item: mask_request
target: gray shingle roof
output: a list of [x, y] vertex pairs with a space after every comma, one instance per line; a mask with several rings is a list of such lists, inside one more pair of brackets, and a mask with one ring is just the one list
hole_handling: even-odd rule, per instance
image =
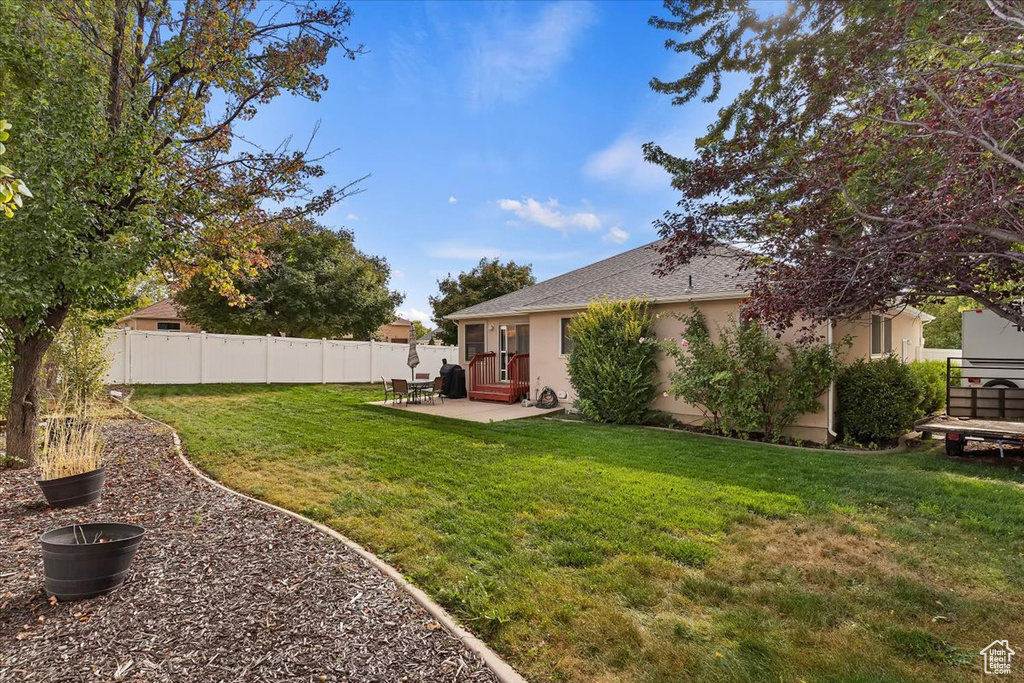
[[[747, 295], [752, 279], [750, 272], [740, 272], [737, 250], [727, 246], [717, 247], [711, 255], [700, 258], [664, 277], [660, 277], [654, 272], [662, 257], [657, 249], [663, 242], [657, 241], [514, 292], [461, 310], [447, 316], [451, 319], [486, 316], [520, 314], [536, 311], [584, 308], [593, 300], [604, 297], [615, 299], [642, 298], [656, 302], [684, 300], [689, 297], [706, 298], [731, 298]], [[692, 292], [688, 290], [692, 275]]]

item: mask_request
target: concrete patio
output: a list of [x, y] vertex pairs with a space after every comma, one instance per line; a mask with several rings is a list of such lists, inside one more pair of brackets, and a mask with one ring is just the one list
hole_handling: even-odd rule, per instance
[[433, 405], [429, 402], [417, 404], [394, 404], [390, 401], [382, 401], [372, 402], [372, 405], [384, 406], [406, 412], [412, 412], [480, 423], [499, 422], [549, 415], [562, 412], [564, 408], [560, 406], [552, 409], [541, 409], [534, 407], [523, 408], [519, 403], [505, 404], [465, 399], [445, 399], [443, 404], [439, 398]]

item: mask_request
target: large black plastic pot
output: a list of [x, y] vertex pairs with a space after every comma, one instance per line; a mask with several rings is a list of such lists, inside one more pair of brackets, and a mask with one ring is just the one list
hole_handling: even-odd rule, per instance
[[44, 533], [41, 537], [46, 593], [63, 601], [79, 600], [109, 593], [122, 584], [146, 530], [141, 526], [117, 523], [88, 523], [58, 528]]
[[64, 508], [85, 505], [99, 500], [102, 494], [102, 487], [105, 480], [105, 471], [102, 467], [92, 471], [76, 475], [49, 480], [37, 480], [49, 505], [54, 508]]

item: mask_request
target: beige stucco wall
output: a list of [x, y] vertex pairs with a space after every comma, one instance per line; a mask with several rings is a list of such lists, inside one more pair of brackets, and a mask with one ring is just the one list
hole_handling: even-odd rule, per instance
[[536, 398], [542, 388], [546, 386], [550, 387], [562, 396], [563, 391], [570, 402], [576, 398], [570, 383], [565, 356], [561, 356], [561, 319], [576, 314], [579, 310], [546, 313], [538, 313], [530, 316], [532, 346], [530, 361], [532, 397]]
[[[543, 387], [548, 385], [557, 392], [565, 392], [567, 403], [576, 399], [570, 382], [565, 358], [560, 355], [560, 319], [578, 312], [579, 310], [536, 314], [530, 316], [532, 344], [530, 360], [533, 396]], [[653, 408], [673, 414], [680, 421], [700, 425], [705, 420], [698, 409], [668, 394], [668, 374], [676, 368], [673, 359], [663, 354], [658, 361], [659, 375], [663, 379]], [[684, 325], [677, 316], [690, 312], [690, 304], [658, 305], [654, 307], [656, 335], [661, 340], [682, 340]], [[707, 319], [712, 336], [717, 338], [719, 329], [728, 324], [730, 315], [737, 316], [740, 299], [698, 302], [698, 306]], [[825, 397], [821, 397], [823, 412], [801, 416], [790, 432], [792, 437], [825, 442], [827, 420], [824, 410]], [[783, 341], [792, 341], [798, 334], [794, 331], [783, 336]]]
[[[892, 316], [892, 350], [903, 362], [914, 362], [920, 359], [921, 350], [924, 345], [922, 321], [909, 313], [894, 311]], [[854, 319], [837, 322], [833, 338], [838, 342], [849, 336], [853, 344], [846, 352], [846, 358], [851, 361], [861, 358], [867, 359], [871, 358], [871, 317], [869, 313]], [[904, 349], [903, 340], [908, 340]]]
[[157, 331], [157, 324], [161, 322], [178, 322], [181, 326], [180, 332], [200, 332], [199, 328], [181, 319], [174, 318], [160, 319], [151, 319], [129, 318], [124, 322], [129, 329], [141, 331]]
[[[459, 321], [460, 363], [466, 366], [464, 324], [481, 323], [485, 325], [486, 351], [496, 351], [499, 325], [529, 323], [531, 340], [530, 356], [531, 394], [535, 398], [542, 387], [548, 386], [566, 397], [562, 403], [570, 403], [576, 398], [568, 376], [566, 358], [560, 355], [560, 319], [577, 314], [578, 310], [547, 312], [521, 316]], [[705, 419], [697, 408], [668, 395], [668, 374], [676, 368], [673, 359], [663, 354], [658, 363], [662, 386], [653, 408], [673, 414], [678, 420], [692, 424], [701, 424]], [[837, 343], [849, 334], [854, 345], [845, 352], [845, 361], [850, 362], [858, 358], [870, 358], [870, 315], [858, 319], [835, 323], [832, 337]], [[790, 437], [826, 443], [830, 438], [828, 434], [827, 394], [819, 398], [820, 412], [801, 415], [787, 432]], [[899, 356], [902, 339], [908, 339], [907, 361], [916, 360], [922, 341], [922, 322], [905, 312], [893, 317], [892, 337], [894, 350]], [[690, 312], [690, 303], [655, 305], [656, 333], [660, 340], [682, 340], [684, 326], [677, 316]], [[729, 324], [730, 316], [736, 318], [741, 299], [695, 302], [706, 317], [713, 338], [717, 338], [720, 329]], [[799, 324], [782, 335], [781, 342], [795, 342], [802, 332]], [[819, 328], [819, 333], [824, 336], [825, 328]]]

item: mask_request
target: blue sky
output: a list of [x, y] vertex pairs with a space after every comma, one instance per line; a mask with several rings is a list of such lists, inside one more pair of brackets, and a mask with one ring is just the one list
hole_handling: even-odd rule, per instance
[[361, 193], [332, 208], [321, 220], [328, 226], [352, 229], [359, 249], [386, 257], [394, 270], [392, 285], [407, 295], [401, 313], [425, 321], [438, 278], [469, 269], [484, 256], [532, 264], [538, 279], [545, 279], [656, 239], [651, 222], [675, 204], [665, 172], [642, 162], [641, 144], [653, 139], [674, 152], [687, 154], [719, 106], [696, 103], [680, 109], [648, 88], [651, 77], [674, 78], [685, 73], [685, 59], [663, 49], [665, 34], [647, 26], [647, 18], [662, 11], [660, 2], [532, 2], [510, 3], [431, 2], [354, 2], [350, 39], [365, 46], [368, 53], [351, 62], [337, 52], [325, 68], [331, 85], [319, 103], [283, 98], [261, 112], [245, 132], [267, 145], [292, 135], [296, 146], [304, 144], [320, 122], [312, 152], [335, 151], [324, 162], [328, 181], [338, 186], [370, 173]]

